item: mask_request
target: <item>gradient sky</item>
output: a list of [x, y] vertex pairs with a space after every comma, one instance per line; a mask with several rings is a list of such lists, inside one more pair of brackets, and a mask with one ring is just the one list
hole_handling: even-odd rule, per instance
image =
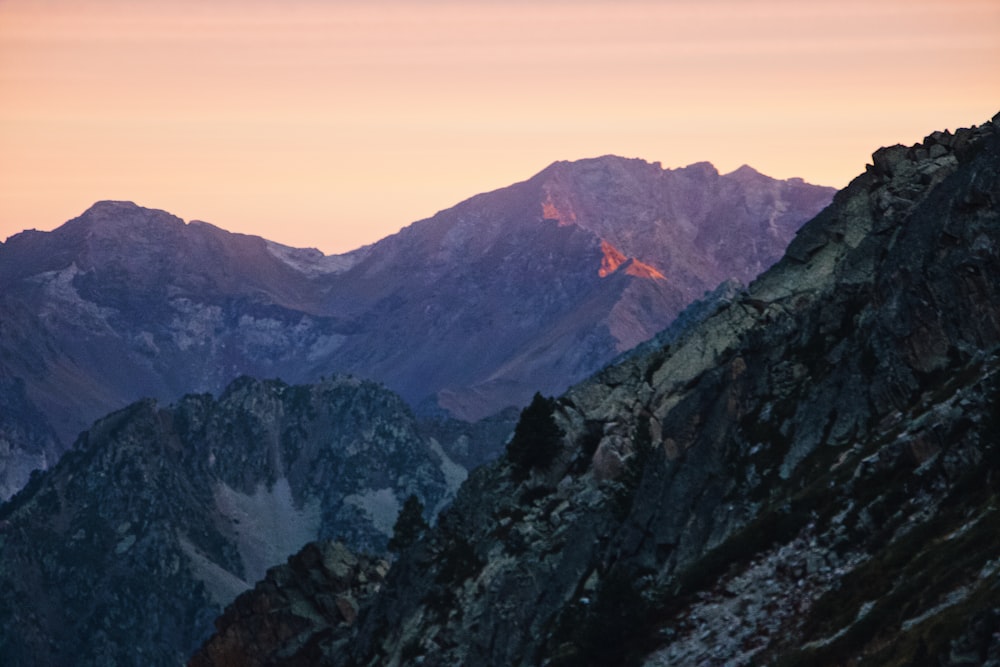
[[0, 0], [0, 240], [26, 228], [52, 229], [101, 199], [122, 199], [292, 245], [341, 252], [369, 243], [470, 196], [526, 179], [553, 161], [615, 153], [677, 167], [709, 159], [724, 173], [746, 163], [769, 175], [841, 187], [863, 170], [875, 147], [916, 142], [932, 130], [979, 125], [1000, 110], [1000, 3], [996, 0], [766, 0], [562, 1], [492, 0], [286, 0], [281, 2], [186, 0]]

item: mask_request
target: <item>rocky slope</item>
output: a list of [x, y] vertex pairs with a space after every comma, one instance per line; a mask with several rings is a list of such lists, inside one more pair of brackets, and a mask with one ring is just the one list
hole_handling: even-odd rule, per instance
[[722, 176], [707, 162], [671, 171], [643, 161], [609, 157], [554, 164], [527, 181], [471, 199], [375, 244], [330, 293], [340, 312], [350, 312], [360, 293], [371, 299], [365, 317], [379, 324], [364, 335], [346, 339], [336, 356], [348, 371], [379, 379], [414, 403], [429, 401], [464, 419], [478, 419], [508, 405], [525, 405], [535, 392], [558, 393], [602, 367], [618, 354], [658, 333], [689, 303], [729, 278], [747, 282], [778, 259], [797, 228], [831, 201], [833, 190], [793, 180], [778, 182], [746, 167]]
[[349, 645], [314, 645], [314, 664], [349, 665], [762, 665], [1000, 665], [1000, 542], [996, 528], [1000, 482], [1000, 115], [978, 128], [933, 133], [920, 145], [878, 150], [869, 169], [835, 197], [833, 204], [800, 231], [780, 263], [665, 346], [632, 356], [567, 392], [546, 415], [525, 412], [518, 430], [537, 450], [512, 445], [509, 456], [474, 472], [429, 535], [403, 554], [372, 603], [363, 609]]
[[341, 376], [308, 386], [288, 386], [281, 382], [238, 379], [217, 400], [209, 395], [190, 395], [168, 408], [147, 399], [98, 421], [50, 471], [34, 475], [26, 488], [0, 508], [0, 665], [177, 665], [211, 632], [211, 619], [239, 593], [251, 587], [271, 567], [313, 540], [336, 537], [357, 549], [382, 551], [404, 499], [415, 493], [431, 511], [450, 498], [466, 472], [445, 456], [440, 442], [423, 434], [411, 411], [399, 397], [371, 383]]
[[272, 655], [284, 660], [293, 659], [303, 665], [313, 664], [322, 657], [317, 651], [321, 645], [331, 646], [346, 641], [357, 616], [359, 605], [365, 603], [380, 590], [390, 563], [382, 559], [356, 555], [339, 542], [321, 542], [310, 544], [282, 565], [269, 569], [266, 578], [250, 591], [241, 595], [216, 622], [219, 631], [191, 659], [191, 667], [207, 667], [211, 665], [232, 665], [242, 667], [264, 667]]
[[264, 667], [273, 656], [305, 666], [315, 663], [321, 656], [317, 651], [321, 645], [331, 646], [346, 641], [357, 616], [359, 605], [368, 601], [380, 589], [389, 568], [387, 561], [353, 553], [340, 543], [323, 542], [310, 544], [283, 564], [269, 570], [266, 578], [251, 591], [241, 595], [216, 622], [218, 631], [189, 662], [194, 667], [209, 667], [213, 665], [231, 665], [235, 667]]
[[339, 257], [290, 248], [123, 202], [102, 202], [51, 233], [23, 232], [0, 244], [0, 401], [28, 406], [0, 424], [0, 498], [21, 487], [33, 467], [50, 465], [90, 422], [145, 396], [169, 402], [188, 392], [220, 392], [235, 376], [280, 377], [292, 383], [311, 382], [326, 374], [348, 372], [385, 383], [415, 405], [473, 420], [525, 402], [536, 391], [559, 392], [665, 326], [685, 304], [728, 277], [746, 281], [777, 258], [797, 227], [828, 203], [833, 190], [796, 181], [775, 181], [746, 168], [721, 176], [707, 163], [671, 171], [637, 160], [609, 157], [554, 165], [524, 183], [473, 198], [378, 243]]

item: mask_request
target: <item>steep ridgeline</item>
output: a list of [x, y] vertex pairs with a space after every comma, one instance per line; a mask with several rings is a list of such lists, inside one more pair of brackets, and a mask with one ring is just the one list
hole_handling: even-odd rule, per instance
[[98, 421], [50, 471], [32, 476], [32, 481], [0, 510], [0, 665], [177, 665], [211, 632], [211, 621], [225, 605], [264, 576], [266, 570], [315, 539], [337, 537], [356, 549], [383, 551], [404, 499], [415, 493], [431, 512], [452, 497], [465, 471], [445, 457], [438, 441], [422, 436], [411, 411], [399, 397], [371, 383], [348, 378], [331, 379], [307, 387], [245, 378], [235, 381], [220, 398], [194, 394], [165, 409], [148, 399]]
[[[933, 133], [920, 145], [878, 150], [872, 167], [836, 196], [832, 205], [800, 230], [784, 258], [748, 288], [667, 345], [626, 359], [548, 405], [543, 400], [525, 410], [506, 457], [473, 472], [435, 528], [393, 564], [384, 587], [361, 613], [350, 646], [310, 646], [313, 664], [348, 665], [977, 665], [1000, 661], [1000, 441], [1000, 115], [978, 128]], [[267, 664], [298, 664], [293, 650]]]
[[[535, 392], [558, 393], [607, 364], [613, 357], [660, 332], [689, 303], [729, 278], [746, 283], [778, 259], [799, 226], [829, 203], [834, 190], [793, 179], [784, 182], [769, 178], [747, 167], [722, 176], [706, 162], [670, 171], [644, 161], [609, 157], [554, 164], [527, 181], [471, 199], [405, 229], [373, 246], [329, 293], [339, 313], [357, 312], [364, 334], [347, 338], [334, 359], [347, 371], [382, 381], [416, 405], [428, 401], [463, 419], [476, 420], [509, 405], [524, 406]], [[358, 294], [369, 299], [355, 311]]]
[[[122, 202], [102, 202], [53, 232], [22, 232], [0, 245], [0, 403], [26, 402], [33, 408], [20, 423], [0, 422], [0, 441], [11, 445], [0, 453], [0, 499], [21, 487], [33, 466], [50, 464], [94, 420], [145, 396], [168, 402], [190, 392], [220, 392], [235, 376], [278, 377], [293, 383], [312, 382], [323, 375], [346, 372], [383, 382], [413, 404], [472, 421], [527, 402], [535, 391], [556, 392], [596, 371], [618, 354], [662, 329], [686, 303], [729, 278], [747, 281], [778, 258], [797, 227], [827, 204], [834, 191], [796, 180], [776, 181], [746, 168], [721, 176], [707, 163], [670, 171], [638, 160], [608, 157], [553, 165], [530, 180], [471, 199], [375, 244], [339, 257], [295, 249]], [[17, 434], [31, 431], [36, 438], [22, 443]]]

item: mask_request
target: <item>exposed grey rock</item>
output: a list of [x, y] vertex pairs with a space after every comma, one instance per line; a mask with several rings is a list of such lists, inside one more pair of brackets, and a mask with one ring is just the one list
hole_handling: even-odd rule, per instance
[[[662, 348], [626, 358], [559, 398], [553, 417], [564, 433], [562, 450], [549, 465], [520, 476], [505, 458], [473, 472], [433, 531], [395, 562], [383, 589], [361, 613], [349, 646], [322, 646], [320, 665], [435, 665], [830, 664], [988, 664], [996, 659], [996, 601], [1000, 585], [1000, 542], [994, 529], [1000, 481], [998, 445], [1000, 370], [1000, 132], [993, 122], [909, 149], [898, 147], [878, 151], [872, 168], [836, 196], [833, 205], [804, 227], [786, 256], [736, 297]], [[929, 181], [920, 171], [932, 159], [938, 167]], [[948, 155], [930, 158], [933, 146], [949, 147]]]

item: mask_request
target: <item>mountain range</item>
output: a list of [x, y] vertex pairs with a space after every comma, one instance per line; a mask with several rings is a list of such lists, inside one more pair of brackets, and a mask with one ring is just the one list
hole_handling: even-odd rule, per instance
[[[529, 181], [470, 200], [379, 243], [336, 258], [281, 246], [124, 203], [104, 202], [54, 232], [17, 235], [1, 246], [0, 429], [10, 460], [52, 457], [0, 511], [0, 661], [4, 664], [177, 664], [191, 655], [191, 665], [807, 665], [1000, 665], [1000, 544], [994, 531], [1000, 482], [1000, 118], [975, 128], [933, 133], [920, 144], [879, 149], [870, 167], [797, 232], [782, 259], [744, 288], [711, 268], [738, 235], [671, 246], [660, 214], [628, 203], [656, 198], [638, 183], [687, 177], [750, 200], [738, 182], [763, 179], [770, 216], [743, 219], [755, 232], [740, 241], [753, 264], [754, 239], [781, 229], [794, 183], [771, 181], [746, 168], [722, 177], [703, 164], [674, 171], [616, 157], [554, 165]], [[472, 363], [449, 333], [472, 315], [430, 311], [422, 321], [408, 294], [431, 307], [434, 286], [482, 316], [475, 294], [519, 315], [478, 334], [482, 356], [523, 334], [520, 322], [547, 341], [530, 338], [487, 376], [452, 368], [407, 396], [405, 373], [392, 380], [412, 404], [375, 382], [340, 373], [411, 350], [433, 360], [432, 345], [401, 323], [420, 322], [449, 341], [459, 362]], [[555, 399], [511, 400], [523, 372], [583, 372], [587, 336], [605, 336], [608, 364]], [[508, 430], [503, 421], [460, 422], [440, 413], [474, 417], [490, 405], [526, 404], [502, 457], [468, 472]], [[70, 411], [127, 399], [132, 390], [151, 396], [100, 418], [61, 457]], [[696, 270], [705, 282], [683, 298], [704, 296], [664, 330], [635, 336]], [[715, 215], [674, 191], [651, 209], [710, 228]], [[398, 533], [410, 535], [391, 564], [383, 556], [414, 496], [424, 516]], [[628, 236], [625, 220], [671, 247], [659, 256]], [[504, 224], [532, 240], [519, 252]], [[562, 344], [572, 365], [546, 355]], [[465, 294], [456, 276], [485, 286]], [[300, 384], [249, 377], [279, 374]]]
[[[1000, 536], [996, 529], [1000, 483], [1000, 125], [999, 115], [979, 127], [930, 134], [920, 145], [880, 148], [869, 167], [798, 233], [782, 259], [745, 289], [702, 310], [702, 316], [576, 385], [557, 400], [536, 399], [524, 410], [503, 458], [474, 470], [451, 505], [394, 562], [379, 590], [366, 592], [354, 622], [323, 610], [322, 595], [344, 589], [323, 585], [326, 564], [304, 552], [239, 599], [217, 622], [218, 633], [191, 660], [192, 667], [232, 664], [303, 665], [804, 665], [999, 665], [1000, 657]], [[250, 627], [267, 641], [248, 641]]]
[[415, 494], [427, 507], [429, 519], [452, 496], [467, 472], [444, 453], [439, 439], [423, 430], [406, 404], [396, 395], [371, 382], [340, 376], [307, 386], [290, 386], [276, 380], [237, 379], [217, 398], [207, 394], [189, 395], [170, 407], [146, 399], [97, 421], [51, 470], [38, 475], [0, 511], [0, 664], [11, 665], [180, 664], [203, 639], [213, 617], [239, 594], [310, 541], [337, 537], [357, 549], [383, 552], [403, 499]]
[[[637, 160], [607, 157], [574, 163], [557, 163], [529, 181], [471, 199], [376, 244], [339, 257], [291, 248], [123, 202], [101, 202], [51, 233], [23, 232], [0, 246], [0, 438], [4, 445], [3, 492], [18, 494], [0, 508], [0, 660], [6, 664], [177, 664], [209, 634], [211, 617], [289, 555], [313, 540], [338, 538], [353, 550], [384, 551], [397, 512], [410, 494], [422, 502], [429, 520], [451, 499], [469, 468], [496, 455], [514, 425], [507, 413], [471, 424], [448, 415], [475, 419], [528, 400], [534, 390], [558, 391], [663, 328], [687, 301], [724, 281], [746, 280], [773, 261], [799, 224], [827, 203], [833, 191], [796, 181], [775, 181], [746, 168], [722, 176], [706, 163], [671, 171]], [[341, 588], [320, 607], [350, 620], [385, 568], [327, 545], [296, 561], [302, 567], [335, 558], [323, 581]], [[423, 409], [419, 419], [400, 397], [360, 376], [381, 380]], [[365, 582], [334, 574], [363, 561]]]
[[372, 245], [336, 257], [282, 245], [123, 202], [101, 202], [52, 232], [25, 231], [0, 244], [0, 407], [0, 497], [7, 498], [26, 483], [31, 470], [49, 468], [91, 422], [144, 397], [170, 403], [189, 393], [218, 393], [240, 375], [302, 383], [345, 372], [384, 383], [425, 415], [446, 415], [474, 421], [526, 403], [535, 392], [558, 393], [669, 324], [687, 303], [726, 280], [747, 281], [776, 260], [798, 227], [829, 203], [833, 189], [765, 177], [746, 166], [722, 176], [707, 162], [671, 171], [643, 161], [610, 157], [556, 163], [529, 180], [470, 199]]

